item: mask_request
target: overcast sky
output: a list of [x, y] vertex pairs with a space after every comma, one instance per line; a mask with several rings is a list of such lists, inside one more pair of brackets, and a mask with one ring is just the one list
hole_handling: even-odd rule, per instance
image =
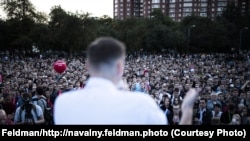
[[[85, 13], [87, 12], [91, 14], [91, 16], [98, 17], [100, 17], [104, 15], [107, 15], [113, 18], [113, 0], [30, 0], [30, 1], [35, 7], [37, 11], [39, 11], [44, 12], [48, 14], [50, 11], [51, 7], [55, 6], [56, 5], [61, 5], [62, 8], [66, 11], [70, 11], [74, 13], [77, 11], [81, 12], [80, 13], [84, 12]], [[1, 17], [5, 17], [5, 15], [1, 7], [0, 11]]]

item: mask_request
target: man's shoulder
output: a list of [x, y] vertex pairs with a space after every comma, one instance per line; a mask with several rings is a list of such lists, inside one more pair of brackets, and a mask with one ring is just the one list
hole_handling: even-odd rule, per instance
[[30, 99], [34, 100], [38, 100], [38, 97], [35, 95]]
[[42, 110], [41, 106], [37, 105], [38, 104], [33, 104], [34, 108], [35, 108], [37, 109], [35, 110], [40, 109]]
[[20, 111], [20, 110], [23, 105], [22, 105], [18, 107], [17, 106], [16, 111]]
[[57, 99], [56, 99], [58, 102], [58, 99], [61, 100], [65, 101], [66, 99], [66, 101], [70, 99], [74, 98], [78, 99], [78, 96], [77, 95], [84, 92], [84, 89], [79, 89], [81, 90], [68, 91], [61, 93], [63, 94], [58, 95]]
[[39, 97], [36, 96], [32, 97], [31, 101], [33, 102], [36, 101], [39, 103], [40, 101], [40, 103], [44, 101], [45, 103], [47, 99], [47, 98], [43, 96], [44, 97], [37, 98]]

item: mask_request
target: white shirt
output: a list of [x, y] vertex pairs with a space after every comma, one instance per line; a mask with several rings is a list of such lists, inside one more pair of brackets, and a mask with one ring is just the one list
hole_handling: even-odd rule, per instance
[[[213, 117], [212, 115], [213, 119], [214, 117], [221, 118], [221, 116], [223, 112], [221, 111], [220, 110], [218, 114], [217, 115], [213, 109], [212, 113]], [[215, 116], [215, 114], [216, 114], [216, 115]]]
[[202, 110], [201, 108], [199, 112], [200, 114], [200, 118], [199, 119], [200, 123], [202, 123], [203, 115], [203, 114], [206, 110], [204, 107]]
[[134, 92], [118, 90], [112, 82], [106, 79], [100, 78], [90, 78], [87, 83], [84, 89], [69, 92], [61, 94], [55, 101], [54, 118], [56, 125], [70, 125], [101, 124], [115, 124], [119, 125], [124, 124], [128, 125], [137, 124], [161, 124], [166, 125], [166, 117], [163, 112], [156, 103], [153, 98], [146, 94], [139, 92]]

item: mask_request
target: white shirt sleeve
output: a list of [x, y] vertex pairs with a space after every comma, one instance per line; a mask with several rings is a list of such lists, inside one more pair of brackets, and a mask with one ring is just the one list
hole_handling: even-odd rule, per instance
[[144, 98], [145, 102], [144, 107], [146, 113], [147, 111], [147, 119], [146, 123], [149, 124], [160, 125], [164, 124], [162, 125], [167, 125], [167, 121], [166, 117], [164, 113], [151, 97], [149, 95], [148, 99], [147, 97]]

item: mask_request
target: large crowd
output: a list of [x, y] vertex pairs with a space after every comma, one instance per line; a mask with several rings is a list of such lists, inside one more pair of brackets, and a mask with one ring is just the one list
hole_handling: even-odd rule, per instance
[[[150, 95], [164, 112], [165, 112], [169, 125], [178, 125], [181, 115], [181, 104], [183, 98], [190, 87], [194, 87], [202, 89], [194, 107], [193, 124], [204, 125], [250, 125], [250, 52], [245, 52], [239, 56], [238, 54], [196, 54], [184, 55], [176, 53], [154, 54], [148, 54], [144, 53], [140, 54], [127, 56], [123, 78], [123, 83], [126, 84], [125, 90], [143, 92]], [[42, 87], [44, 91], [43, 95], [49, 104], [52, 108], [57, 96], [67, 91], [71, 91], [79, 89], [83, 89], [88, 79], [89, 75], [86, 69], [84, 57], [64, 57], [52, 56], [46, 57], [42, 55], [34, 57], [14, 57], [3, 55], [0, 59], [0, 110], [0, 118], [1, 124], [15, 124], [17, 115], [16, 109], [23, 104], [22, 99], [23, 93], [28, 93], [35, 97], [38, 88]], [[57, 73], [53, 68], [53, 63], [57, 60], [64, 60], [67, 64], [67, 68], [65, 72], [61, 74]]]

